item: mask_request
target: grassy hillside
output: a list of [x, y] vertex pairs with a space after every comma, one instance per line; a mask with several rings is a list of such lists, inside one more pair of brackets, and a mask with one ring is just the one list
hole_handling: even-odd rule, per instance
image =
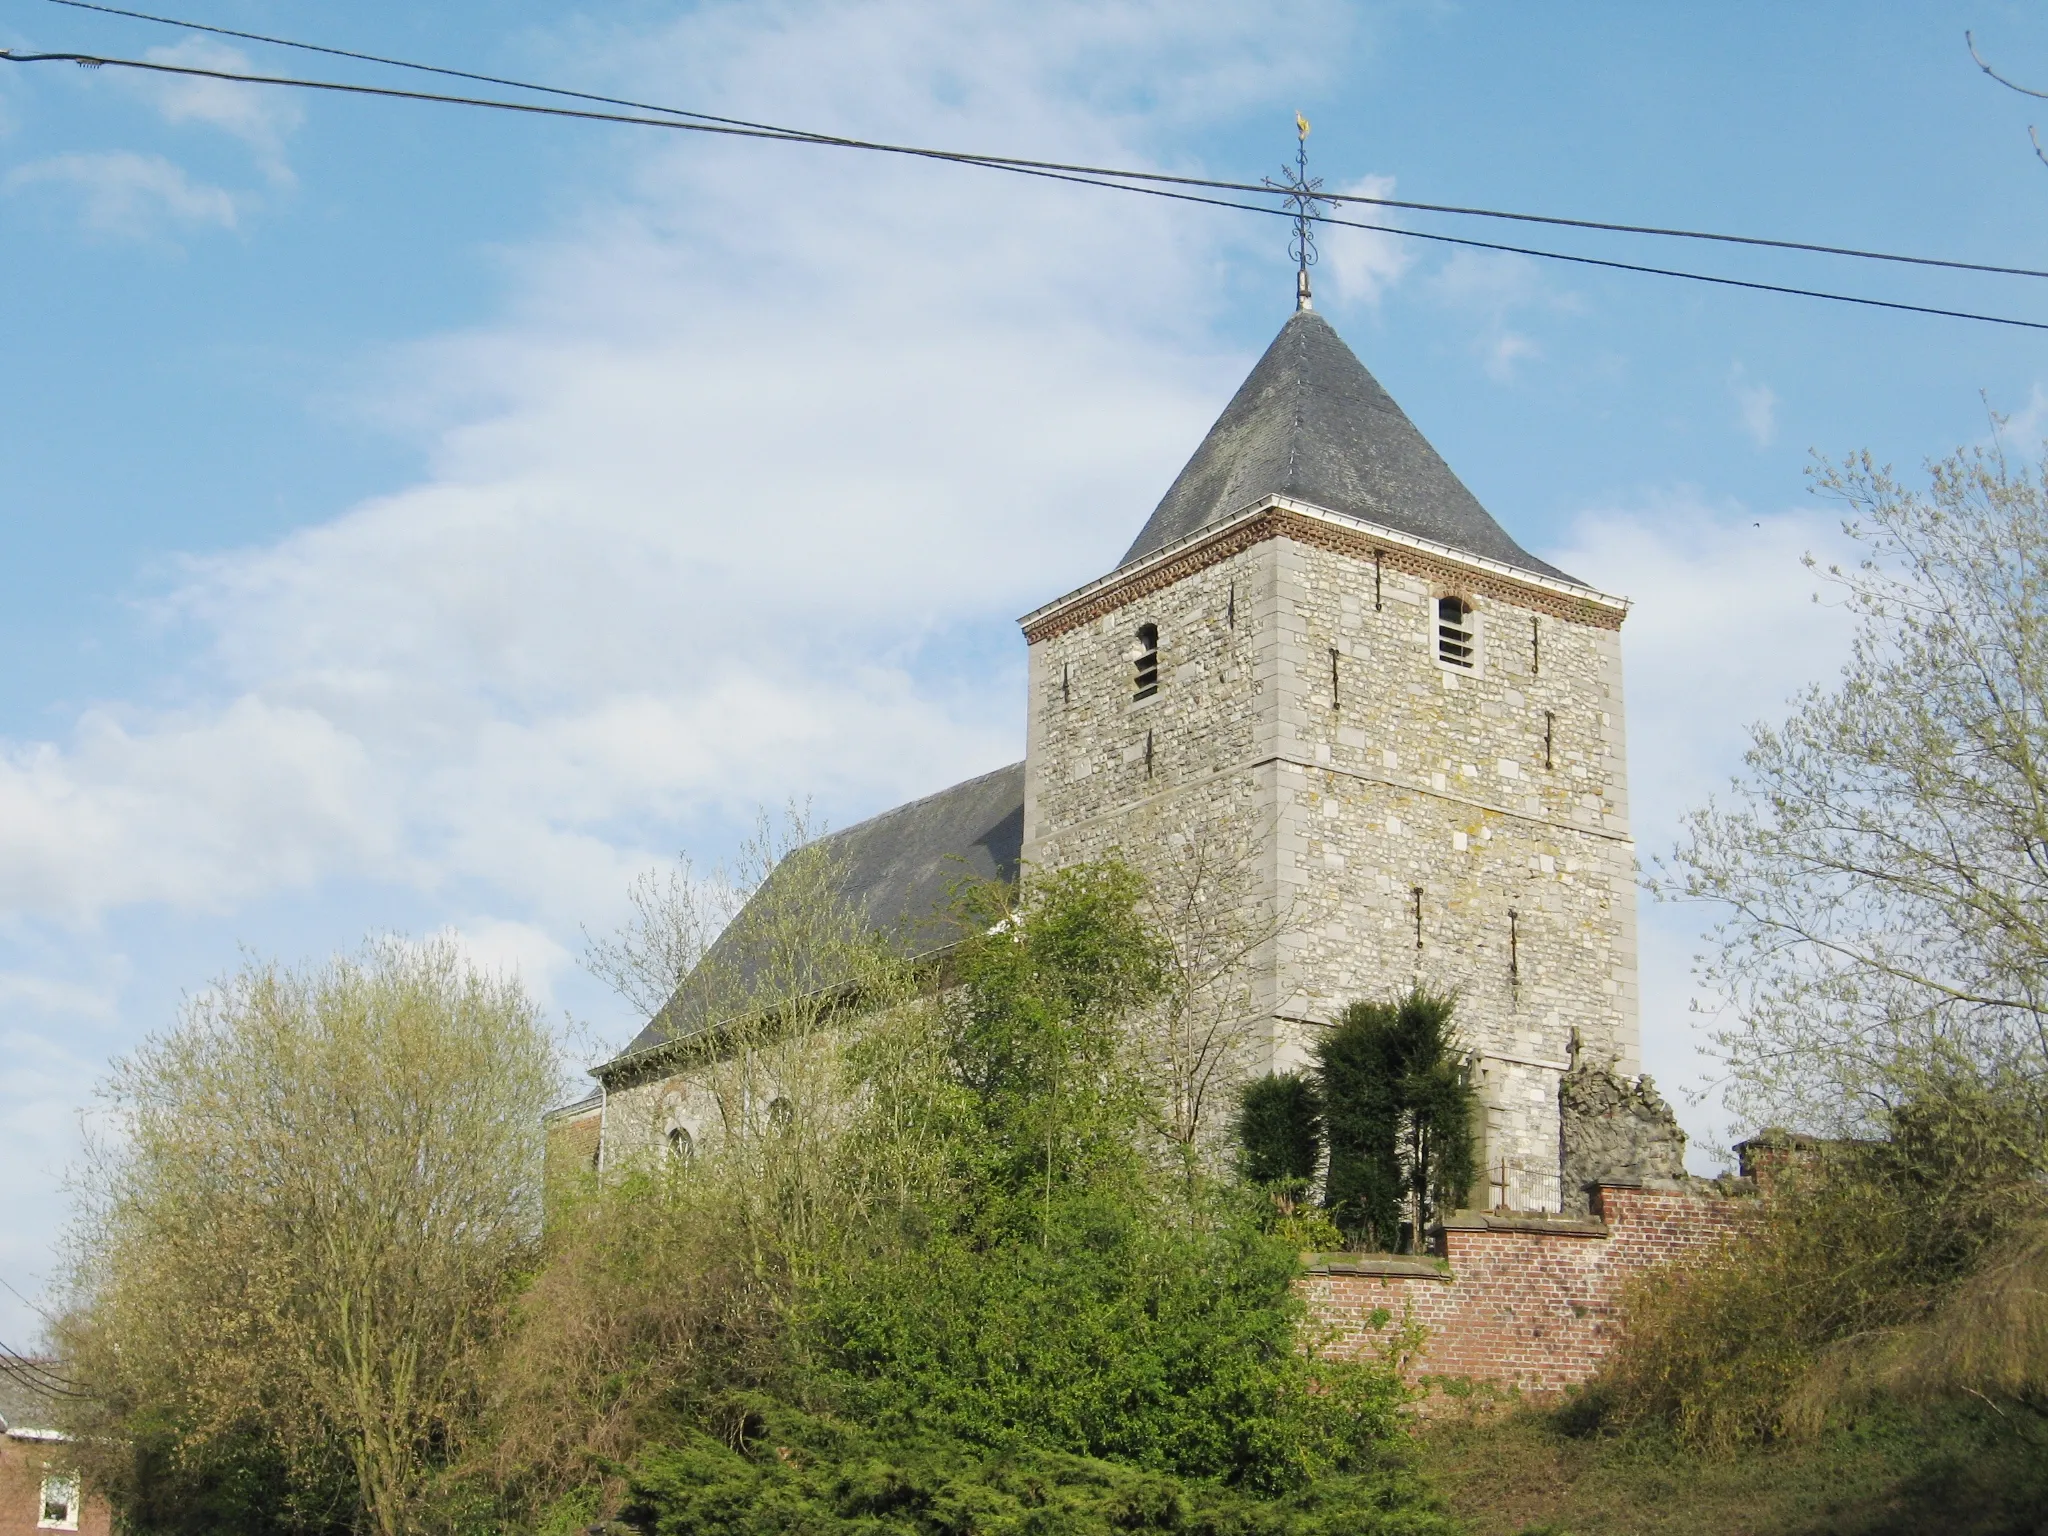
[[1925, 1408], [1887, 1407], [1833, 1427], [1807, 1443], [1777, 1444], [1726, 1457], [1687, 1452], [1662, 1431], [1588, 1432], [1575, 1423], [1570, 1408], [1556, 1412], [1521, 1408], [1431, 1426], [1422, 1437], [1424, 1465], [1473, 1536], [1850, 1536], [2011, 1536], [2048, 1531], [2048, 1416], [2013, 1406], [1966, 1405]]

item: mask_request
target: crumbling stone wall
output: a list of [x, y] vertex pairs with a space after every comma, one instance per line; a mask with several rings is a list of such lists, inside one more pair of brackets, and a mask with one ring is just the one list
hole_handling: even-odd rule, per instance
[[1683, 1189], [1688, 1183], [1684, 1165], [1686, 1135], [1648, 1074], [1631, 1080], [1591, 1065], [1580, 1065], [1561, 1076], [1559, 1090], [1560, 1153], [1563, 1212], [1581, 1216], [1591, 1214], [1593, 1187], [1603, 1184]]

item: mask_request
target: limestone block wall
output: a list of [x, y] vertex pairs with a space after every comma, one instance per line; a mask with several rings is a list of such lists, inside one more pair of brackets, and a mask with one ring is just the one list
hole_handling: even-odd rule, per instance
[[[1274, 1066], [1298, 1065], [1318, 1029], [1353, 999], [1389, 996], [1418, 981], [1458, 993], [1464, 1037], [1479, 1054], [1488, 1121], [1486, 1158], [1499, 1200], [1525, 1209], [1559, 1208], [1557, 1080], [1576, 1058], [1632, 1075], [1639, 1065], [1633, 841], [1629, 837], [1619, 633], [1567, 605], [1444, 561], [1394, 560], [1281, 535], [1262, 539], [1124, 601], [1102, 600], [1092, 618], [1033, 640], [1024, 858], [1049, 867], [1114, 851], [1156, 870], [1178, 836], [1256, 840], [1261, 868], [1253, 899], [1281, 930], [1255, 989]], [[1442, 665], [1436, 653], [1436, 599], [1452, 594], [1473, 605], [1479, 664], [1468, 672]], [[1159, 694], [1133, 698], [1139, 625], [1159, 629]]]
[[[1269, 541], [1209, 566], [1170, 586], [1030, 647], [1024, 857], [1028, 863], [1059, 864], [1119, 843], [1136, 814], [1162, 797], [1222, 775], [1240, 774], [1273, 754], [1280, 597], [1274, 585], [1277, 545]], [[1135, 698], [1138, 629], [1155, 625], [1159, 639], [1159, 690], [1151, 698]]]
[[661, 1154], [669, 1144], [668, 1133], [675, 1128], [683, 1131], [692, 1150], [709, 1150], [721, 1136], [723, 1123], [716, 1099], [700, 1071], [655, 1076], [609, 1091], [603, 1109], [603, 1134], [606, 1166], [614, 1166], [623, 1158]]
[[[1270, 926], [1274, 895], [1274, 687], [1278, 638], [1274, 546], [1264, 542], [1208, 566], [1173, 585], [1030, 646], [1024, 862], [1049, 869], [1116, 854], [1171, 887], [1194, 839], [1205, 843], [1208, 857], [1236, 865], [1235, 892], [1249, 927]], [[1270, 955], [1253, 962], [1246, 1029], [1261, 1040], [1258, 1067], [1270, 1061], [1276, 991]], [[1160, 688], [1150, 699], [1135, 698], [1139, 625], [1157, 626]]]
[[1534, 1392], [1554, 1392], [1589, 1380], [1616, 1339], [1619, 1301], [1629, 1281], [1655, 1267], [1693, 1257], [1730, 1237], [1755, 1209], [1755, 1200], [1682, 1190], [1601, 1185], [1590, 1220], [1465, 1213], [1443, 1224], [1437, 1264], [1373, 1255], [1319, 1255], [1303, 1284], [1313, 1322], [1326, 1330], [1337, 1353], [1371, 1353], [1384, 1340], [1384, 1319], [1410, 1316], [1427, 1331], [1416, 1369], [1417, 1375], [1464, 1379]]
[[[1324, 1017], [1368, 982], [1417, 978], [1461, 992], [1468, 1023], [1503, 1060], [1564, 1064], [1575, 1029], [1582, 1050], [1629, 1073], [1639, 1058], [1633, 851], [1628, 825], [1618, 633], [1528, 610], [1485, 593], [1392, 571], [1373, 571], [1352, 557], [1280, 540], [1280, 587], [1295, 594], [1280, 616], [1278, 737], [1281, 757], [1299, 770], [1280, 775], [1281, 885], [1303, 891], [1314, 913], [1285, 957], [1303, 1017]], [[1437, 662], [1435, 600], [1460, 594], [1476, 606], [1481, 665], [1464, 673]]]

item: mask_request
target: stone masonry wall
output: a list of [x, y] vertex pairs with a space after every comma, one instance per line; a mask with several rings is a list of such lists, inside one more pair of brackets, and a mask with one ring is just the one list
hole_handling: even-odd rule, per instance
[[1328, 1330], [1337, 1353], [1371, 1353], [1385, 1336], [1374, 1314], [1409, 1315], [1426, 1330], [1426, 1342], [1415, 1368], [1419, 1376], [1470, 1380], [1530, 1392], [1555, 1392], [1588, 1380], [1616, 1338], [1619, 1298], [1629, 1282], [1651, 1268], [1699, 1254], [1733, 1234], [1755, 1206], [1749, 1199], [1605, 1185], [1598, 1187], [1593, 1220], [1465, 1213], [1444, 1224], [1442, 1264], [1432, 1271], [1411, 1259], [1330, 1254], [1313, 1265], [1304, 1287], [1313, 1322]]
[[[1459, 994], [1461, 1031], [1479, 1055], [1488, 1122], [1485, 1160], [1501, 1204], [1559, 1209], [1557, 1081], [1575, 1055], [1626, 1073], [1636, 1069], [1638, 1044], [1633, 845], [1629, 840], [1618, 633], [1488, 596], [1498, 585], [1458, 589], [1347, 554], [1276, 536], [1031, 646], [1025, 860], [1052, 866], [1117, 850], [1144, 867], [1168, 856], [1174, 836], [1256, 840], [1261, 866], [1252, 899], [1282, 927], [1254, 990], [1273, 1066], [1303, 1062], [1316, 1030], [1354, 998], [1391, 995], [1418, 981]], [[1435, 599], [1465, 595], [1478, 617], [1480, 666], [1466, 673], [1437, 662]], [[1138, 625], [1159, 626], [1162, 686], [1153, 699], [1132, 699]]]

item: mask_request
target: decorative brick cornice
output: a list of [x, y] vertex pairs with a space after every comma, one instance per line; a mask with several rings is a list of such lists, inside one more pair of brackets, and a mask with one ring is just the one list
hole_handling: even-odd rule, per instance
[[1518, 573], [1512, 568], [1303, 504], [1268, 497], [1122, 573], [1114, 573], [1024, 617], [1020, 623], [1030, 644], [1069, 632], [1274, 538], [1286, 538], [1415, 577], [1459, 595], [1479, 595], [1569, 622], [1618, 631], [1629, 607], [1625, 601], [1571, 583]]

